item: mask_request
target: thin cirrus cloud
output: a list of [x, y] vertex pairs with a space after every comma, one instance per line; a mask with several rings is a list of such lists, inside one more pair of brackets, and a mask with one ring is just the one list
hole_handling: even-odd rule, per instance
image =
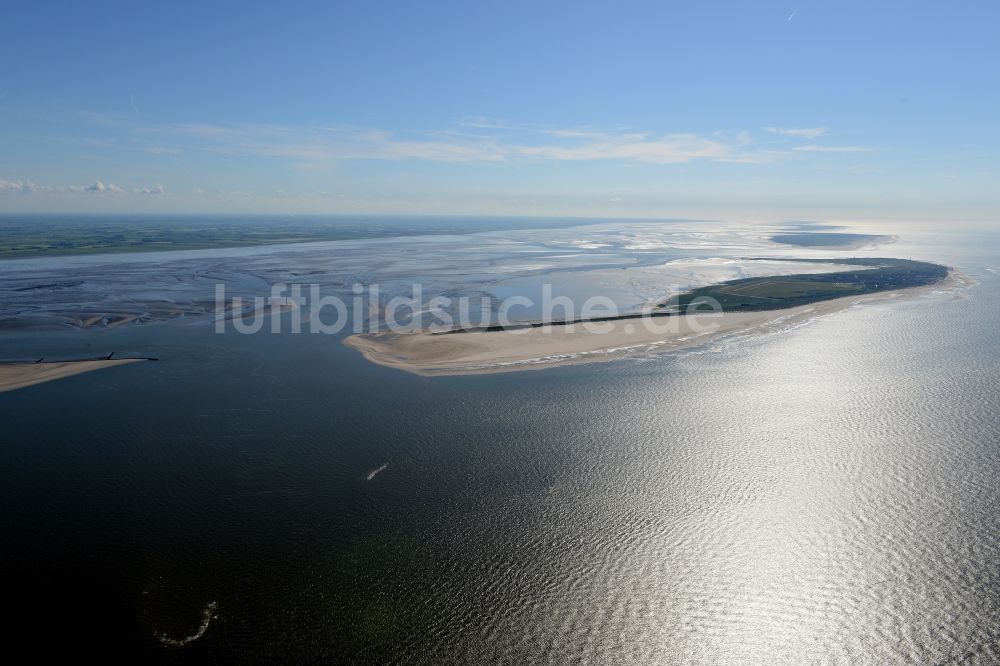
[[791, 149], [796, 152], [827, 153], [851, 153], [870, 152], [871, 148], [864, 146], [828, 146], [813, 144], [798, 146]]
[[825, 127], [799, 128], [767, 127], [767, 131], [774, 134], [799, 138], [815, 139], [828, 133], [828, 129]]
[[[578, 163], [608, 163], [658, 166], [704, 163], [708, 164], [757, 165], [806, 160], [810, 154], [819, 159], [823, 153], [859, 153], [869, 150], [862, 146], [825, 146], [815, 141], [828, 133], [827, 127], [766, 128], [767, 132], [785, 137], [795, 143], [776, 147], [773, 141], [760, 141], [747, 131], [724, 131], [708, 133], [642, 131], [627, 127], [606, 128], [518, 124], [485, 118], [468, 118], [436, 131], [390, 131], [368, 127], [328, 125], [288, 125], [241, 123], [196, 123], [140, 124], [131, 118], [83, 115], [84, 120], [103, 134], [102, 145], [167, 157], [172, 162], [186, 154], [209, 153], [240, 160], [287, 163], [302, 172], [325, 172], [347, 161], [378, 161], [487, 164]], [[108, 197], [157, 197], [167, 194], [163, 185], [125, 187], [99, 180], [89, 185], [38, 185], [29, 180], [0, 180], [0, 193], [74, 193]]]
[[[512, 155], [557, 160], [613, 160], [663, 164], [683, 163], [701, 159], [720, 161], [732, 157], [732, 148], [725, 143], [691, 134], [674, 134], [657, 137], [644, 134], [619, 134], [621, 135], [586, 136], [584, 140], [566, 145], [558, 144], [546, 144], [535, 146], [509, 146]], [[572, 138], [580, 136], [572, 134], [562, 134]]]
[[775, 161], [782, 152], [757, 148], [742, 137], [706, 136], [690, 133], [659, 134], [633, 131], [604, 132], [587, 129], [535, 128], [477, 121], [463, 123], [459, 129], [401, 135], [384, 130], [350, 127], [290, 127], [242, 124], [235, 125], [180, 124], [141, 128], [134, 131], [177, 149], [207, 151], [226, 155], [280, 158], [294, 161], [304, 169], [322, 169], [344, 160], [416, 160], [438, 162], [503, 162], [540, 160], [563, 161], [612, 161], [654, 164], [675, 164], [703, 161], [730, 163], [763, 163]]

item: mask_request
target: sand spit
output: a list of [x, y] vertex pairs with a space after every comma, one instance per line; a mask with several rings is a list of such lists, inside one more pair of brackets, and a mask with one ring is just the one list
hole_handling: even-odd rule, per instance
[[16, 363], [0, 363], [0, 392], [10, 391], [47, 382], [74, 375], [111, 367], [143, 361], [150, 359], [136, 358], [123, 358], [121, 359], [110, 359], [67, 361]]

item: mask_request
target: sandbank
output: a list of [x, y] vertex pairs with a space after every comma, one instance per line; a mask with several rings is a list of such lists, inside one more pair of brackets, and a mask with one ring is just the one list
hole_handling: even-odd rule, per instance
[[110, 359], [24, 363], [0, 363], [0, 392], [10, 391], [74, 375], [110, 367], [143, 361], [148, 359], [132, 358]]

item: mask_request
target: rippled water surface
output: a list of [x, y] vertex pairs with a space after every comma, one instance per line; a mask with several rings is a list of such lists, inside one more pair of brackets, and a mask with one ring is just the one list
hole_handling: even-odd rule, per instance
[[397, 663], [992, 663], [1000, 661], [1000, 280], [1000, 238], [993, 232], [971, 231], [914, 240], [976, 283], [959, 291], [859, 306], [788, 331], [719, 343], [691, 352], [525, 373], [429, 379], [371, 365], [329, 336], [213, 334], [210, 327], [158, 325], [6, 336], [4, 345], [17, 355], [58, 348], [70, 355], [98, 347], [153, 353], [162, 361], [101, 371], [0, 395], [5, 442], [0, 453], [0, 509], [7, 608], [15, 614], [7, 641], [41, 652], [66, 650], [160, 660], [229, 659]]

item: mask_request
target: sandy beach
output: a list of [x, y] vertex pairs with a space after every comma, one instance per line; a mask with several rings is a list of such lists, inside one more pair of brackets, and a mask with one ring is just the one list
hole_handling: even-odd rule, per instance
[[0, 363], [0, 392], [10, 391], [74, 375], [110, 367], [142, 361], [147, 359], [129, 358], [123, 359], [110, 359], [32, 363]]
[[569, 326], [558, 325], [502, 331], [447, 333], [424, 332], [359, 334], [346, 338], [343, 343], [357, 350], [374, 363], [426, 376], [478, 374], [542, 369], [562, 365], [606, 361], [650, 353], [667, 352], [701, 345], [726, 336], [759, 333], [778, 330], [864, 302], [916, 296], [927, 291], [954, 286], [956, 277], [952, 276], [932, 286], [835, 299], [787, 309], [618, 320]]

